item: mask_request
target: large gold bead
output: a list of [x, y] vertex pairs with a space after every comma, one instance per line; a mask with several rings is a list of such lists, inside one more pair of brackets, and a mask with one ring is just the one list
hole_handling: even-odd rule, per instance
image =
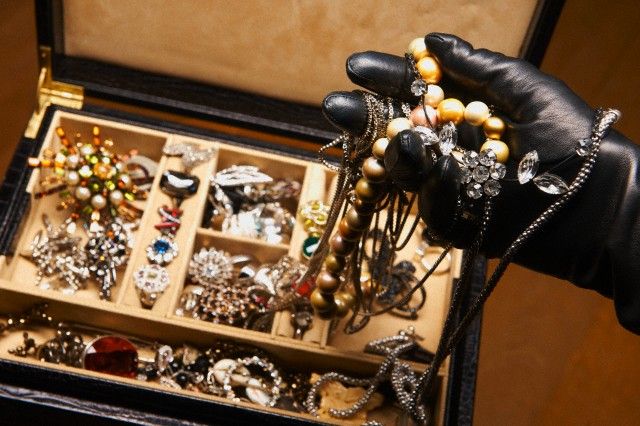
[[503, 164], [507, 162], [509, 157], [509, 149], [506, 143], [499, 140], [488, 139], [481, 147], [480, 151], [489, 149], [493, 151], [496, 155], [496, 161]]
[[404, 117], [397, 117], [390, 121], [387, 126], [386, 133], [387, 139], [390, 140], [394, 137], [400, 132], [404, 130], [410, 129], [412, 128], [412, 124], [410, 120]]
[[340, 318], [343, 318], [347, 316], [350, 310], [350, 308], [341, 297], [340, 298], [338, 292], [334, 297], [334, 302], [336, 306], [336, 308], [335, 315]]
[[346, 304], [349, 309], [353, 308], [355, 305], [355, 299], [354, 295], [347, 291], [342, 291], [335, 293], [334, 297], [336, 298], [340, 298]]
[[354, 250], [355, 246], [355, 242], [346, 240], [339, 234], [334, 234], [330, 240], [330, 245], [331, 249], [335, 255], [340, 256], [346, 256], [350, 254]]
[[383, 161], [379, 160], [374, 157], [369, 157], [363, 162], [362, 171], [363, 176], [367, 178], [370, 181], [375, 183], [384, 181], [386, 178], [386, 172]]
[[329, 272], [337, 275], [341, 273], [344, 269], [346, 261], [344, 257], [338, 256], [330, 252], [326, 257], [324, 261], [325, 269]]
[[499, 140], [503, 134], [505, 130], [505, 124], [503, 120], [495, 116], [491, 116], [484, 121], [483, 125], [483, 129], [485, 134], [487, 138], [492, 139]]
[[411, 41], [407, 49], [407, 53], [412, 55], [415, 61], [418, 61], [429, 54], [423, 37], [420, 38], [417, 38]]
[[478, 101], [473, 101], [468, 104], [465, 109], [464, 113], [464, 117], [465, 121], [473, 126], [479, 126], [483, 124], [490, 115], [490, 111], [488, 106], [484, 102]]
[[439, 105], [438, 103], [437, 111], [439, 120], [441, 123], [452, 122], [456, 125], [460, 124], [464, 118], [465, 107], [463, 103], [457, 99], [453, 98], [444, 99]]
[[348, 241], [355, 241], [359, 239], [361, 235], [361, 231], [352, 228], [344, 217], [340, 222], [338, 227], [338, 231], [342, 238]]
[[380, 193], [382, 189], [380, 185], [372, 182], [365, 178], [360, 178], [356, 184], [355, 189], [355, 193], [358, 198], [365, 202], [375, 202], [379, 197]]
[[324, 294], [317, 288], [312, 291], [310, 297], [310, 301], [314, 309], [319, 312], [326, 312], [330, 311], [335, 308], [334, 298], [332, 294]]
[[356, 209], [352, 207], [346, 212], [344, 219], [348, 226], [352, 229], [359, 231], [363, 231], [368, 228], [371, 221], [371, 216], [364, 216], [358, 213]]
[[437, 63], [435, 59], [429, 56], [425, 56], [416, 63], [416, 67], [421, 77], [429, 84], [437, 84], [441, 80], [442, 74], [439, 64]]
[[322, 293], [327, 294], [331, 294], [335, 293], [338, 289], [340, 285], [340, 278], [326, 271], [322, 271], [316, 278], [316, 283], [317, 287]]
[[387, 147], [389, 143], [389, 139], [387, 138], [380, 138], [375, 141], [372, 147], [372, 153], [377, 159], [382, 160], [384, 159], [385, 152]]
[[369, 203], [357, 198], [354, 202], [353, 207], [357, 212], [361, 216], [371, 216], [375, 212], [376, 208], [376, 202]]

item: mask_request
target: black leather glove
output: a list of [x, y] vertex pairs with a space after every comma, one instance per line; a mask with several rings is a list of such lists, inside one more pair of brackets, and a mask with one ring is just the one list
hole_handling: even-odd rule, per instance
[[[579, 286], [596, 290], [613, 299], [620, 323], [635, 333], [640, 333], [640, 234], [639, 148], [613, 129], [603, 141], [597, 162], [586, 184], [561, 212], [521, 249], [515, 260], [517, 264], [570, 281]], [[510, 147], [507, 177], [512, 177], [519, 161], [528, 151], [537, 150], [541, 161], [539, 174], [573, 153], [578, 141], [589, 136], [595, 112], [562, 82], [542, 72], [527, 62], [483, 49], [475, 49], [468, 43], [452, 35], [433, 33], [425, 37], [428, 50], [440, 63], [443, 73], [442, 86], [447, 97], [455, 96], [464, 101], [480, 100], [495, 107], [496, 112], [508, 125], [503, 139]], [[531, 183], [504, 182], [502, 191], [495, 199], [494, 215], [482, 250], [490, 257], [499, 257], [509, 245], [557, 196], [542, 193]], [[418, 99], [410, 93], [410, 85], [416, 77], [405, 58], [374, 52], [353, 54], [347, 61], [347, 73], [353, 82], [376, 93], [416, 104]], [[421, 215], [427, 225], [445, 233], [460, 184], [459, 173], [449, 160], [436, 163], [431, 170], [416, 170], [416, 178], [420, 176], [424, 181], [421, 190]], [[360, 134], [366, 126], [366, 109], [359, 92], [334, 92], [326, 97], [323, 106], [325, 114], [338, 128]], [[473, 128], [461, 129], [464, 147], [478, 150], [483, 138]], [[451, 233], [442, 237], [464, 248], [474, 236], [473, 232]], [[569, 182], [574, 178], [581, 161], [576, 161], [554, 171]]]

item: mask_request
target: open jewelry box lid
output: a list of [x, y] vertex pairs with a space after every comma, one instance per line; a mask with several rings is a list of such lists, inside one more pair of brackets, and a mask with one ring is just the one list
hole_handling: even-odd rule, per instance
[[[525, 0], [483, 2], [482, 7], [462, 0], [437, 1], [407, 0], [393, 2], [361, 0], [345, 2], [325, 0], [311, 2], [256, 0], [241, 2], [218, 1], [202, 2], [191, 0], [159, 3], [148, 0], [115, 0], [100, 2], [77, 0], [44, 0], [36, 2], [39, 45], [50, 47], [51, 80], [81, 86], [85, 97], [110, 100], [320, 142], [333, 138], [336, 133], [323, 117], [319, 105], [327, 92], [355, 88], [345, 75], [345, 59], [353, 52], [371, 50], [402, 54], [409, 41], [432, 30], [457, 34], [476, 45], [523, 57], [536, 64], [540, 62], [562, 6], [562, 1]], [[40, 49], [44, 63], [49, 51]]]

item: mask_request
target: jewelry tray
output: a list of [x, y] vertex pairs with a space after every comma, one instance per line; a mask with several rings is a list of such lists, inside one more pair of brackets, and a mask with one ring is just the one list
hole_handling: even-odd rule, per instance
[[[234, 164], [253, 165], [275, 178], [291, 177], [303, 183], [298, 203], [316, 199], [329, 203], [334, 173], [313, 159], [239, 144], [222, 137], [195, 136], [167, 129], [163, 130], [132, 122], [128, 123], [52, 107], [49, 124], [41, 129], [41, 151], [49, 147], [55, 148], [59, 142], [54, 130], [61, 125], [68, 134], [90, 134], [93, 125], [99, 126], [104, 137], [113, 139], [115, 152], [125, 152], [134, 147], [142, 154], [159, 161], [159, 169], [145, 204], [139, 229], [135, 233], [135, 244], [126, 268], [119, 271], [111, 302], [100, 300], [95, 282], [71, 295], [55, 289], [41, 289], [35, 285], [37, 269], [32, 262], [19, 254], [28, 248], [36, 233], [43, 228], [41, 217], [45, 212], [55, 224], [61, 223], [68, 213], [56, 209], [57, 195], [47, 196], [37, 200], [32, 195], [38, 179], [39, 169], [33, 172], [26, 186], [30, 201], [13, 241], [14, 255], [3, 256], [0, 268], [0, 311], [15, 312], [36, 302], [48, 301], [51, 315], [57, 320], [70, 321], [171, 344], [189, 343], [204, 348], [216, 339], [223, 338], [252, 344], [268, 351], [286, 365], [319, 372], [337, 369], [345, 374], [372, 375], [383, 358], [362, 352], [365, 344], [373, 339], [397, 334], [401, 330], [413, 325], [423, 347], [431, 352], [435, 350], [450, 297], [452, 281], [459, 269], [461, 253], [453, 253], [449, 272], [431, 278], [427, 287], [427, 300], [415, 322], [386, 314], [375, 318], [361, 332], [344, 336], [339, 325], [331, 334], [328, 321], [316, 317], [312, 328], [305, 333], [302, 340], [295, 340], [287, 312], [277, 313], [270, 334], [176, 316], [175, 311], [186, 276], [189, 259], [194, 249], [213, 246], [235, 254], [252, 253], [262, 262], [276, 262], [284, 253], [300, 259], [300, 246], [307, 234], [298, 220], [288, 244], [277, 244], [227, 235], [221, 232], [201, 227], [211, 174]], [[187, 142], [214, 148], [216, 154], [212, 160], [196, 167], [192, 172], [203, 182], [194, 196], [184, 201], [182, 224], [176, 238], [181, 253], [168, 267], [171, 284], [151, 310], [142, 308], [133, 283], [132, 270], [147, 262], [145, 248], [157, 233], [153, 226], [157, 221], [156, 209], [170, 200], [158, 188], [159, 174], [166, 169], [179, 169], [180, 159], [161, 155], [164, 144]], [[11, 355], [6, 351], [22, 342], [21, 332], [0, 339], [0, 358], [30, 365], [38, 365], [48, 369], [101, 378], [108, 381], [200, 398], [222, 404], [262, 410], [311, 421], [317, 420], [309, 415], [293, 413], [181, 390], [170, 390], [158, 384], [117, 377]], [[446, 384], [449, 365], [445, 364], [439, 374], [441, 381], [438, 400], [440, 425], [443, 421]], [[416, 232], [399, 257], [410, 261], [421, 236]], [[412, 363], [417, 370], [422, 370], [424, 365]]]

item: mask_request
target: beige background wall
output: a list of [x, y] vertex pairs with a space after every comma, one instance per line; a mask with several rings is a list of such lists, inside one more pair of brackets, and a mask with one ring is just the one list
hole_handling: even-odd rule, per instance
[[[475, 419], [477, 425], [520, 425], [557, 424], [624, 425], [640, 424], [640, 338], [625, 331], [617, 324], [610, 302], [593, 293], [575, 288], [569, 284], [513, 266], [488, 303], [484, 315]], [[594, 105], [617, 106], [625, 113], [619, 127], [635, 140], [640, 142], [639, 92], [640, 11], [632, 0], [609, 2], [591, 0], [569, 0], [543, 66], [546, 70], [559, 76]], [[4, 172], [10, 155], [32, 111], [37, 67], [32, 1], [22, 0], [0, 0], [0, 172]]]

